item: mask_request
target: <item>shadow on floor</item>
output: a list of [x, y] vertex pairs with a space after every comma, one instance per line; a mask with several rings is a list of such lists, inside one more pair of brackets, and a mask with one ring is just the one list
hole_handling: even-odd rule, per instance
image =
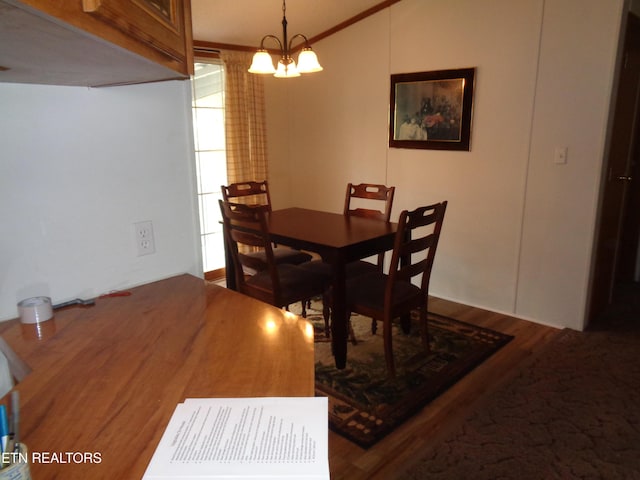
[[628, 329], [636, 329], [640, 328], [640, 282], [626, 282], [618, 284], [615, 288], [612, 302], [598, 318], [589, 326], [589, 330], [617, 330], [621, 328]]

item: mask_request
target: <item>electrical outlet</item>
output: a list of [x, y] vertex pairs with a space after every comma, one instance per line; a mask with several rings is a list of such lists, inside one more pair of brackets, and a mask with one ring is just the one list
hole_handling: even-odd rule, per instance
[[155, 253], [155, 242], [153, 232], [153, 226], [151, 221], [145, 221], [134, 223], [136, 244], [138, 256], [141, 256]]

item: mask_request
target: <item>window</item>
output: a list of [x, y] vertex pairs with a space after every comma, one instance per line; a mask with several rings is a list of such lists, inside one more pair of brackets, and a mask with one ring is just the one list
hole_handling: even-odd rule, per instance
[[192, 80], [193, 101], [192, 101], [196, 163], [203, 263], [205, 273], [224, 268], [225, 262], [221, 219], [218, 202], [221, 197], [220, 186], [227, 183], [226, 152], [225, 148], [224, 69], [222, 62], [216, 63], [196, 63]]

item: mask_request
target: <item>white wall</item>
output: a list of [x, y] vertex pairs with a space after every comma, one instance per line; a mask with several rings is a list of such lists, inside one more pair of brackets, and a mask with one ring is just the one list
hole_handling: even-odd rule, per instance
[[[541, 318], [576, 328], [584, 326], [590, 268], [601, 173], [605, 151], [606, 130], [609, 113], [623, 1], [609, 2], [599, 0], [546, 0], [541, 40], [541, 52], [535, 96], [535, 109], [531, 134], [531, 145], [527, 177], [527, 187], [516, 312], [525, 317]], [[568, 165], [554, 165], [552, 160], [554, 148], [561, 145], [569, 147]]]
[[[403, 210], [445, 199], [450, 202], [431, 284], [433, 295], [543, 323], [583, 329], [597, 197], [623, 0], [451, 0], [406, 0], [314, 45], [325, 71], [305, 78], [284, 81], [267, 79], [270, 171], [280, 179], [272, 196], [282, 204], [341, 211], [346, 182], [378, 182], [397, 186], [393, 217]], [[477, 67], [470, 152], [388, 149], [389, 74], [466, 67]], [[569, 158], [566, 166], [552, 163], [555, 146], [568, 146]]]
[[[145, 85], [97, 89], [13, 84], [0, 84], [0, 143], [2, 150], [0, 164], [0, 216], [2, 227], [0, 238], [0, 320], [17, 317], [16, 303], [21, 299], [39, 295], [51, 296], [54, 303], [79, 297], [91, 298], [114, 289], [122, 289], [182, 273], [202, 274], [194, 180], [190, 84], [176, 81]], [[139, 257], [135, 248], [133, 222], [152, 220], [157, 253]]]

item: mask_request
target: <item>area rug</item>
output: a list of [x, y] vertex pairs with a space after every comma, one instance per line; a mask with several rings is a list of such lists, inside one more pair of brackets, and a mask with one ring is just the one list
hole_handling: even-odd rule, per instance
[[471, 415], [456, 426], [420, 456], [418, 461], [405, 472], [400, 472], [397, 478], [441, 480], [469, 478], [476, 480], [508, 479], [529, 480], [599, 479], [616, 480], [640, 479], [640, 329], [637, 316], [633, 328], [620, 328], [616, 331], [579, 332], [564, 329], [551, 344], [514, 373], [513, 377], [481, 403]]
[[429, 317], [430, 353], [426, 353], [422, 347], [417, 319], [417, 314], [413, 315], [411, 333], [405, 335], [399, 326], [394, 326], [393, 339], [393, 348], [396, 367], [396, 379], [388, 379], [380, 325], [376, 335], [371, 334], [371, 319], [353, 314], [351, 320], [357, 344], [349, 343], [346, 369], [336, 369], [331, 350], [330, 340], [325, 336], [320, 304], [315, 301], [307, 316], [316, 329], [315, 359], [316, 395], [329, 397], [329, 424], [331, 429], [363, 448], [370, 447], [481, 363], [514, 337], [431, 313]]

